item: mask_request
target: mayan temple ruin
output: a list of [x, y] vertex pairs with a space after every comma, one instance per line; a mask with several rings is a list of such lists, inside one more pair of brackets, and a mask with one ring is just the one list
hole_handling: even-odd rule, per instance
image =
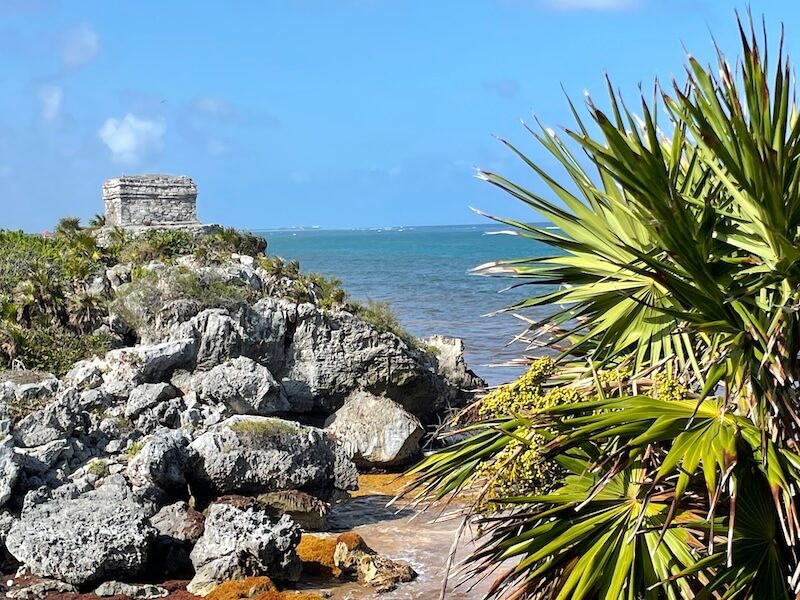
[[106, 180], [102, 188], [106, 220], [104, 229], [122, 228], [134, 236], [152, 229], [176, 229], [202, 233], [215, 228], [217, 226], [201, 224], [197, 216], [197, 186], [191, 178], [184, 176], [176, 176], [161, 174], [123, 176]]

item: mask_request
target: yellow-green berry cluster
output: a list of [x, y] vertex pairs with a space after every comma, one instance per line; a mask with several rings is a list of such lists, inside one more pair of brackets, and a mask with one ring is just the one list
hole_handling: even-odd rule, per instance
[[555, 364], [551, 358], [541, 358], [533, 362], [527, 372], [515, 382], [500, 387], [490, 393], [482, 400], [478, 411], [481, 418], [491, 418], [521, 413], [543, 407], [545, 396], [542, 392], [541, 385], [553, 372]]
[[655, 376], [654, 386], [656, 398], [669, 401], [679, 401], [685, 399], [687, 391], [685, 387], [676, 379], [666, 373], [660, 373]]

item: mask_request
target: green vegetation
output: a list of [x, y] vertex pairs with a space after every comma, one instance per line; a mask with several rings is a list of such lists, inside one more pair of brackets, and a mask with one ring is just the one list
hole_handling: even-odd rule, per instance
[[[188, 254], [202, 257], [205, 262], [219, 261], [235, 252], [243, 254], [264, 252], [266, 242], [257, 236], [229, 229], [201, 236], [169, 230], [149, 232], [134, 239], [128, 239], [122, 229], [109, 232], [109, 243], [104, 247], [98, 245], [93, 229], [102, 225], [103, 219], [94, 218], [89, 228], [83, 228], [77, 218], [69, 217], [58, 222], [53, 237], [48, 238], [0, 229], [0, 333], [0, 369], [19, 365], [29, 369], [38, 369], [62, 375], [78, 360], [96, 354], [103, 354], [111, 345], [111, 336], [101, 327], [115, 298], [100, 279], [106, 269], [121, 262], [131, 262], [134, 266], [134, 278], [147, 278], [151, 272], [143, 265], [152, 260], [169, 263], [178, 256]], [[188, 295], [199, 301], [239, 301], [246, 298], [243, 287], [238, 289], [215, 282], [199, 282], [187, 274], [180, 282]]]
[[126, 456], [130, 459], [134, 457], [141, 451], [145, 444], [145, 440], [139, 440], [139, 441], [132, 443], [125, 451]]
[[[529, 131], [567, 173], [561, 180], [507, 144], [542, 179], [551, 199], [493, 173], [481, 172], [481, 177], [545, 215], [558, 230], [498, 218], [521, 235], [552, 246], [552, 256], [484, 264], [480, 272], [559, 286], [557, 290], [519, 303], [511, 311], [550, 304], [561, 307], [541, 322], [540, 339], [556, 351], [556, 366], [547, 379], [524, 382], [484, 401], [484, 421], [471, 426], [472, 437], [431, 455], [415, 468], [417, 495], [432, 500], [481, 488], [474, 510], [492, 513], [481, 522], [486, 536], [468, 561], [474, 575], [496, 577], [491, 597], [577, 599], [789, 599], [798, 596], [800, 564], [795, 548], [800, 531], [796, 491], [800, 485], [800, 204], [800, 120], [791, 71], [781, 46], [768, 54], [760, 33], [741, 27], [742, 57], [731, 63], [720, 52], [718, 64], [708, 69], [689, 56], [687, 81], [642, 98], [635, 116], [609, 86], [609, 111], [587, 101], [590, 122], [584, 123], [573, 108], [578, 127], [560, 136], [545, 128]], [[565, 402], [540, 401], [561, 387]], [[509, 471], [511, 482], [492, 480]]]
[[230, 427], [231, 430], [238, 434], [258, 436], [266, 436], [281, 433], [287, 433], [295, 435], [302, 433], [302, 430], [292, 422], [279, 419], [254, 419], [252, 420], [239, 420], [233, 423]]

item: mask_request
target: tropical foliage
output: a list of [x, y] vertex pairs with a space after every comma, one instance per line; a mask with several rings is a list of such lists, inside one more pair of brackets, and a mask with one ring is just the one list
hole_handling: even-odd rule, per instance
[[[531, 325], [531, 341], [555, 350], [556, 369], [540, 388], [566, 389], [564, 402], [529, 404], [510, 401], [505, 415], [483, 409], [487, 420], [468, 427], [470, 437], [435, 454], [416, 467], [415, 491], [420, 500], [438, 499], [477, 488], [485, 538], [466, 566], [474, 575], [497, 576], [489, 596], [516, 598], [602, 599], [665, 598], [795, 598], [800, 591], [800, 564], [795, 547], [800, 531], [796, 497], [800, 476], [800, 121], [789, 62], [781, 43], [769, 54], [766, 34], [740, 24], [742, 54], [732, 67], [720, 50], [716, 67], [706, 67], [689, 55], [686, 80], [642, 98], [636, 111], [627, 108], [609, 82], [607, 111], [587, 98], [588, 120], [572, 107], [577, 127], [558, 134], [540, 125], [529, 130], [546, 152], [558, 161], [567, 177], [555, 177], [511, 144], [507, 144], [545, 184], [543, 194], [483, 170], [479, 176], [543, 214], [556, 228], [502, 219], [517, 234], [553, 247], [552, 256], [501, 261], [481, 266], [481, 273], [517, 278], [520, 284], [551, 284], [558, 288], [510, 307], [554, 306], [548, 317]], [[555, 477], [521, 492], [489, 495], [528, 446]], [[496, 507], [486, 516], [486, 502]]]
[[[176, 230], [153, 230], [131, 239], [121, 228], [103, 230], [103, 243], [98, 243], [97, 229], [104, 226], [104, 218], [96, 215], [85, 228], [77, 218], [70, 217], [60, 220], [52, 237], [28, 235], [22, 232], [0, 231], [0, 368], [21, 367], [46, 371], [61, 375], [80, 359], [105, 352], [123, 334], [125, 343], [135, 341], [137, 332], [157, 322], [178, 300], [193, 303], [199, 308], [224, 307], [244, 302], [255, 302], [263, 297], [281, 297], [294, 302], [311, 302], [324, 309], [346, 310], [358, 315], [381, 330], [394, 332], [413, 346], [419, 343], [402, 328], [386, 303], [377, 302], [359, 303], [347, 296], [339, 280], [301, 271], [299, 263], [265, 255], [266, 241], [260, 236], [228, 228], [202, 235]], [[243, 281], [220, 276], [216, 269], [200, 268], [231, 261], [232, 254], [251, 256], [266, 275], [264, 289], [252, 287]], [[131, 282], [112, 290], [105, 277], [106, 269], [125, 264], [131, 272]], [[189, 257], [193, 266], [181, 266], [182, 257]], [[116, 324], [113, 336], [109, 326], [112, 315]]]

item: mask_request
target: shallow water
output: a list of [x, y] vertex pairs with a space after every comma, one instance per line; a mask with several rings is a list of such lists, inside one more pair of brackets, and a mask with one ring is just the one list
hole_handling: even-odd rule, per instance
[[[330, 527], [336, 531], [352, 530], [361, 535], [369, 546], [390, 558], [407, 562], [417, 571], [418, 576], [413, 582], [401, 584], [395, 591], [379, 594], [354, 582], [348, 582], [332, 587], [320, 586], [312, 582], [306, 582], [306, 589], [323, 589], [330, 592], [332, 600], [363, 600], [380, 598], [386, 600], [437, 600], [440, 596], [447, 560], [460, 520], [452, 519], [431, 522], [438, 513], [434, 511], [421, 513], [408, 509], [386, 508], [386, 504], [392, 497], [384, 495], [370, 495], [354, 499], [346, 504], [335, 506], [329, 518]], [[482, 597], [490, 585], [490, 581], [483, 581], [474, 587], [449, 585], [446, 596], [448, 600], [475, 600]], [[455, 563], [464, 557], [473, 545], [470, 535], [467, 531], [459, 542]]]

